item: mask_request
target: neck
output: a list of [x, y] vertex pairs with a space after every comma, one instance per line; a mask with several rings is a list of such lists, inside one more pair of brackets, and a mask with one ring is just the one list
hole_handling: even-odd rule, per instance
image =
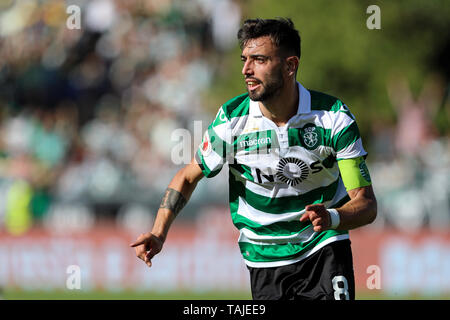
[[267, 118], [271, 120], [278, 126], [282, 126], [286, 124], [290, 118], [297, 114], [299, 99], [299, 95], [296, 80], [291, 85], [283, 87], [279, 93], [279, 94], [266, 101], [260, 101], [259, 104], [262, 114]]

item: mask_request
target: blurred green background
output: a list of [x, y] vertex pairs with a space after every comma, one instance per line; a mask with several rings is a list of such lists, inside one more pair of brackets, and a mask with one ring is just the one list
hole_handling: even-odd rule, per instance
[[[372, 123], [375, 119], [382, 122], [395, 123], [398, 115], [388, 94], [389, 81], [401, 78], [408, 82], [413, 97], [417, 98], [430, 79], [438, 82], [440, 91], [436, 101], [429, 101], [436, 104], [439, 111], [432, 115], [433, 121], [440, 134], [448, 134], [449, 126], [449, 115], [447, 99], [450, 74], [449, 55], [450, 22], [449, 18], [450, 8], [445, 0], [437, 1], [360, 1], [354, 0], [332, 1], [263, 1], [241, 1], [243, 18], [257, 18], [291, 17], [301, 35], [302, 53], [298, 77], [299, 81], [309, 88], [325, 92], [340, 98], [348, 105], [356, 116], [365, 140], [370, 144]], [[241, 54], [238, 46], [234, 50], [221, 57], [222, 68], [211, 94], [212, 106], [218, 105], [234, 94], [243, 90], [241, 72], [241, 63], [237, 57]], [[371, 5], [379, 5], [381, 16], [381, 29], [368, 29], [365, 24], [370, 15], [366, 10]]]

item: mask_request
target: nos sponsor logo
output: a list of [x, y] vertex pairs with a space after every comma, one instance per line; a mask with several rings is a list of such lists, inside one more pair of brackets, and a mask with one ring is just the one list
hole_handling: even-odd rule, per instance
[[[261, 183], [272, 182], [272, 183], [276, 181], [285, 183], [291, 186], [295, 186], [300, 183], [307, 179], [310, 173], [313, 174], [320, 172], [324, 169], [324, 165], [319, 161], [312, 162], [308, 165], [302, 160], [291, 157], [287, 158], [282, 158], [279, 162], [277, 166], [275, 173], [272, 168], [266, 168], [265, 172], [259, 168], [255, 168], [254, 177], [256, 182]], [[268, 171], [268, 174], [264, 173]]]

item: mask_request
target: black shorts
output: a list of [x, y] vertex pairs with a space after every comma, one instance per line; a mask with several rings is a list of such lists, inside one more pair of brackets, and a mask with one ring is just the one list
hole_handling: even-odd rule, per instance
[[350, 240], [346, 239], [333, 242], [325, 246], [307, 258], [296, 263], [284, 266], [265, 268], [257, 268], [249, 267], [252, 294], [253, 300], [292, 300], [296, 299], [303, 300], [355, 300], [355, 285], [352, 256]]

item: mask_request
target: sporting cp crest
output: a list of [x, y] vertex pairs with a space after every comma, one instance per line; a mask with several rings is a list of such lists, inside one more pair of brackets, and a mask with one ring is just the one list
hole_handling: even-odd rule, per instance
[[319, 131], [315, 125], [311, 124], [307, 124], [301, 129], [300, 130], [300, 138], [302, 141], [303, 145], [309, 149], [315, 149], [319, 145], [320, 139], [320, 135]]

